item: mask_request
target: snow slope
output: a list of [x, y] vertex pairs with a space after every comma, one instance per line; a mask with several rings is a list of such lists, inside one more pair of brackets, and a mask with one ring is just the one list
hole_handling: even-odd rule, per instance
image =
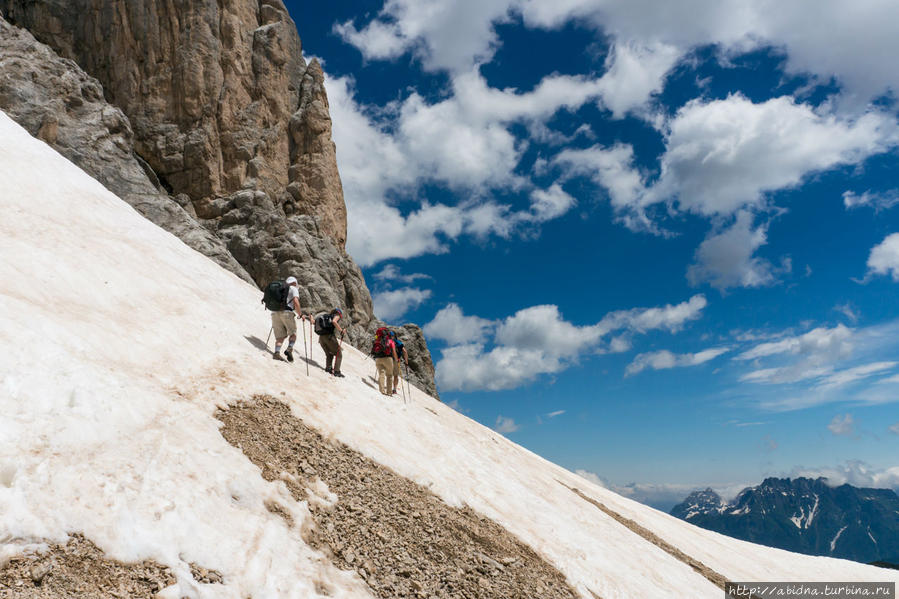
[[[584, 597], [721, 597], [721, 591], [687, 565], [649, 543], [568, 489], [574, 487], [732, 580], [802, 580], [899, 581], [899, 573], [847, 561], [799, 555], [742, 542], [706, 531], [596, 486], [548, 462], [415, 390], [412, 404], [384, 398], [360, 379], [372, 373], [372, 361], [347, 346], [343, 381], [272, 360], [252, 343], [267, 336], [269, 321], [259, 302], [261, 293], [139, 216], [132, 208], [0, 113], [0, 376], [0, 561], [42, 542], [63, 542], [68, 532], [82, 532], [110, 556], [122, 560], [154, 559], [173, 568], [179, 582], [163, 592], [162, 597], [314, 597], [317, 581], [327, 581], [335, 597], [369, 597], [368, 589], [355, 573], [343, 572], [303, 542], [299, 530], [264, 508], [269, 498], [291, 507], [296, 523], [309, 519], [305, 504], [295, 502], [281, 482], [265, 482], [254, 465], [219, 435], [215, 408], [265, 392], [286, 401], [297, 417], [433, 491], [452, 506], [465, 503], [501, 524], [555, 565]], [[228, 584], [202, 587], [192, 580], [189, 561], [222, 572]]]

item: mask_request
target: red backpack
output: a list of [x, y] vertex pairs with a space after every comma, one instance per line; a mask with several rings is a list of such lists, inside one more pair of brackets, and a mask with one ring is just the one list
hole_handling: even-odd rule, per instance
[[371, 353], [373, 356], [380, 357], [391, 357], [393, 354], [392, 350], [388, 343], [390, 339], [387, 327], [381, 327], [376, 330], [375, 338], [372, 346]]

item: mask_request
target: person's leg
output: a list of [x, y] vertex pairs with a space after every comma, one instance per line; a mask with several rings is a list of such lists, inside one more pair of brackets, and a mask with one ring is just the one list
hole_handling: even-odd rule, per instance
[[342, 351], [339, 343], [336, 337], [332, 336], [332, 346], [334, 350], [335, 354], [334, 369], [335, 374], [341, 372], [342, 355]]
[[336, 375], [340, 374], [340, 368], [342, 360], [342, 357], [339, 343], [334, 335], [321, 336], [322, 344], [328, 355], [328, 363], [329, 367], [333, 363], [333, 369], [332, 373]]
[[289, 343], [285, 353], [289, 361], [293, 362], [293, 351], [297, 336], [296, 334], [297, 328], [295, 314], [291, 311], [286, 311], [284, 314], [284, 323], [287, 333], [289, 333]]
[[331, 367], [333, 358], [333, 354], [329, 353], [329, 348], [327, 342], [327, 336], [321, 335], [319, 337], [319, 343], [325, 355], [326, 360], [326, 364], [325, 368], [326, 372], [331, 372]]
[[275, 337], [275, 349], [273, 355], [274, 359], [281, 359], [280, 351], [284, 340], [287, 336], [288, 332], [281, 317], [282, 312], [272, 312], [271, 317], [273, 330]]
[[387, 389], [387, 394], [392, 395], [395, 388], [393, 383], [394, 379], [394, 362], [392, 357], [387, 357], [389, 358], [385, 358], [385, 366], [387, 373], [387, 379], [386, 383]]
[[395, 393], [398, 386], [398, 381], [400, 372], [399, 371], [398, 363], [395, 359], [393, 362], [393, 392]]
[[375, 361], [378, 374], [378, 383], [379, 389], [382, 394], [387, 394], [387, 371], [386, 362], [389, 358], [378, 357]]

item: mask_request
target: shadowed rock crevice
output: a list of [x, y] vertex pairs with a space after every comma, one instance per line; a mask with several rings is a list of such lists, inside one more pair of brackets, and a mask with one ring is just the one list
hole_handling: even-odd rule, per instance
[[[467, 507], [453, 509], [428, 490], [342, 444], [327, 440], [291, 414], [289, 407], [268, 396], [258, 396], [249, 402], [242, 402], [216, 414], [223, 424], [221, 434], [261, 469], [265, 480], [283, 480], [296, 500], [308, 500], [314, 524], [303, 536], [342, 569], [354, 569], [367, 583], [375, 595], [383, 598], [406, 597], [509, 599], [571, 599], [578, 596], [559, 571], [498, 524]], [[275, 505], [269, 510], [279, 513]]]

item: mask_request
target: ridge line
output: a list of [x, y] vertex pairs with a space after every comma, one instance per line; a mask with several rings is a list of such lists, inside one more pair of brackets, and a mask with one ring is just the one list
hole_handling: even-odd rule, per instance
[[567, 488], [584, 500], [593, 505], [637, 535], [650, 542], [690, 567], [709, 581], [723, 590], [728, 579], [711, 568], [672, 545], [648, 529], [640, 525], [635, 521], [625, 517], [585, 494], [576, 487], [572, 487], [557, 479], [555, 481]]

